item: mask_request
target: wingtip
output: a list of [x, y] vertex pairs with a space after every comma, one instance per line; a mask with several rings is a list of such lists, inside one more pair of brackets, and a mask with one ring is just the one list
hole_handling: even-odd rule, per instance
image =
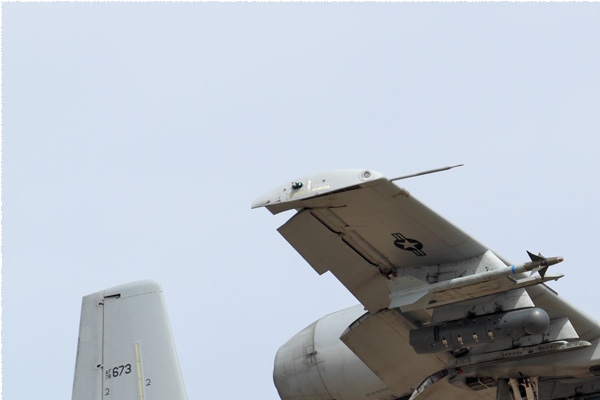
[[368, 169], [338, 169], [316, 174], [293, 180], [265, 194], [254, 201], [251, 205], [252, 209], [263, 207], [267, 207], [272, 211], [278, 212], [290, 208], [294, 208], [296, 201], [318, 196], [346, 188], [358, 185], [363, 185], [383, 178], [382, 173]]

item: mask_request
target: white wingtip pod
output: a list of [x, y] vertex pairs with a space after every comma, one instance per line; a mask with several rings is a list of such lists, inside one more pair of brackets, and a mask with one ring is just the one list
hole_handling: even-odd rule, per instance
[[164, 399], [187, 400], [162, 291], [157, 282], [141, 281], [118, 286], [91, 294], [83, 298], [76, 364], [72, 400], [114, 400], [137, 399], [141, 400]]
[[291, 209], [296, 208], [300, 200], [319, 196], [357, 186], [364, 186], [380, 179], [385, 179], [381, 173], [375, 171], [364, 169], [338, 169], [297, 179], [289, 182], [262, 196], [252, 203], [252, 208], [265, 207], [274, 214]]

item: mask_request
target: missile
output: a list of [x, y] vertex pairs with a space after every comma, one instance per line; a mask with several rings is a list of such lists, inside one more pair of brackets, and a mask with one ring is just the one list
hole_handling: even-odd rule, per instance
[[[563, 261], [563, 257], [545, 257], [528, 252], [531, 261], [521, 264], [468, 275], [430, 284], [421, 285], [407, 289], [393, 291], [390, 295], [390, 308], [398, 307], [405, 311], [417, 308], [427, 308], [483, 296], [499, 292], [513, 289], [515, 284], [528, 286], [546, 281], [545, 274], [549, 266], [557, 264]], [[454, 292], [453, 299], [449, 299], [443, 295], [455, 289], [463, 289], [472, 287], [467, 296], [462, 296]], [[519, 275], [528, 272], [539, 272], [541, 279], [530, 279], [524, 280], [519, 277], [512, 278], [513, 275]], [[496, 285], [488, 285], [493, 281], [497, 281]], [[559, 276], [552, 279], [559, 279]], [[463, 290], [462, 293], [468, 293]]]
[[[532, 261], [530, 262], [539, 262], [540, 264], [539, 269], [539, 273], [542, 278], [544, 277], [548, 267], [554, 265], [563, 261], [563, 257], [554, 257], [546, 258], [541, 255], [541, 253], [537, 256], [528, 251], [527, 252], [529, 256]], [[532, 272], [534, 268], [533, 267]], [[528, 264], [530, 263], [525, 263]]]
[[507, 268], [503, 268], [475, 274], [463, 277], [456, 278], [430, 285], [430, 290], [437, 291], [453, 289], [478, 283], [491, 281], [503, 277], [507, 277], [511, 275], [516, 275], [528, 272], [535, 272], [539, 271], [541, 276], [544, 277], [546, 271], [549, 266], [557, 264], [565, 260], [563, 257], [549, 257], [535, 256], [528, 252], [534, 258], [533, 260], [516, 266], [514, 265]]

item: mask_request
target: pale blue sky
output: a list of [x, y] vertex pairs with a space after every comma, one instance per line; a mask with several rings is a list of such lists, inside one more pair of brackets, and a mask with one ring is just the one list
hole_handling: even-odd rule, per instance
[[557, 270], [567, 275], [550, 287], [598, 319], [600, 312], [594, 307], [600, 274], [596, 260], [598, 229], [600, 101], [600, 4], [451, 4], [120, 3], [2, 3], [3, 128], [3, 393], [6, 399], [63, 399], [71, 397], [81, 296], [131, 280], [154, 279], [163, 285], [189, 398], [221, 398], [278, 399], [271, 378], [274, 352], [288, 337], [321, 316], [356, 302], [332, 276], [319, 277], [275, 230], [290, 214], [274, 217], [264, 210], [250, 210], [251, 201], [279, 184], [313, 172], [346, 167], [371, 168], [392, 177], [463, 162], [461, 169], [400, 182], [415, 196], [514, 263], [527, 260], [525, 250], [566, 257]]

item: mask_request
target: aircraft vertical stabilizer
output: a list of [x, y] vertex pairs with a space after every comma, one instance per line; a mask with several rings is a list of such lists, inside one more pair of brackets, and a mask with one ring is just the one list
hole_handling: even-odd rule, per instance
[[123, 285], [102, 291], [83, 297], [77, 355], [72, 400], [122, 400], [126, 399], [147, 400], [160, 399], [183, 400], [187, 399], [164, 300], [162, 290], [157, 283], [150, 281], [142, 281]]

